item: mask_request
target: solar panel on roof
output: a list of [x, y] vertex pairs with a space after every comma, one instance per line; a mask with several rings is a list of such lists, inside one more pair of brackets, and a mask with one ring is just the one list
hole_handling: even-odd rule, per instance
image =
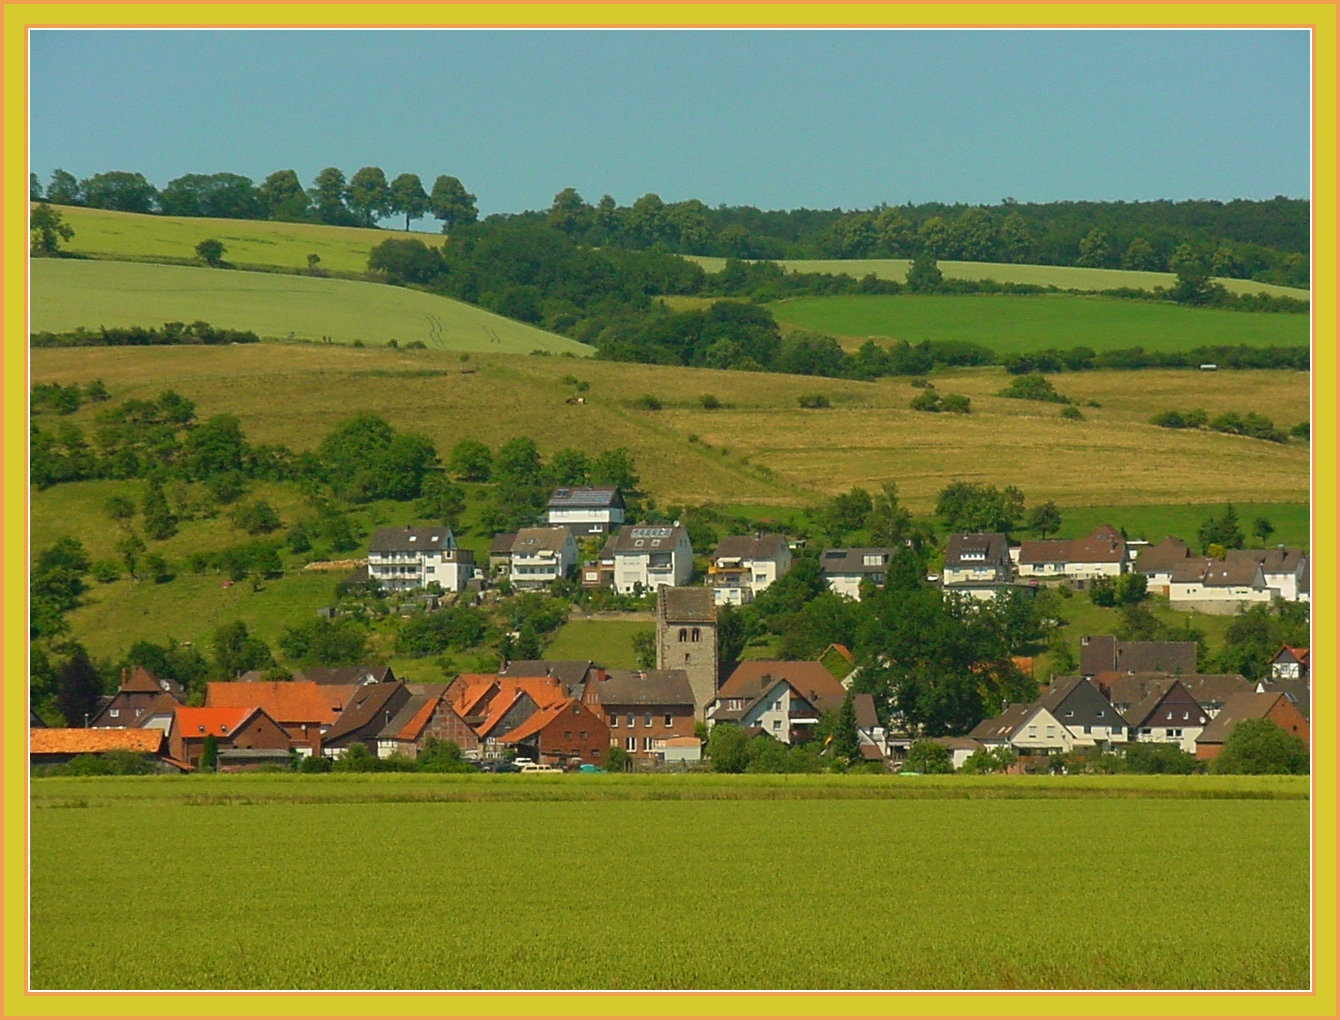
[[631, 533], [632, 537], [637, 538], [668, 538], [672, 533], [673, 529], [668, 527], [649, 527], [647, 528], [634, 528]]

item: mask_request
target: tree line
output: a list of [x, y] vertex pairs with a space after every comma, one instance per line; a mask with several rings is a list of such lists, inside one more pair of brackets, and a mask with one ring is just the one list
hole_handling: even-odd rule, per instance
[[[766, 260], [790, 258], [910, 258], [922, 253], [938, 259], [1171, 271], [1178, 247], [1189, 246], [1205, 259], [1215, 275], [1307, 288], [1309, 276], [1310, 202], [1278, 196], [1270, 200], [1020, 203], [1009, 198], [996, 205], [925, 203], [857, 210], [762, 210], [747, 206], [709, 206], [697, 199], [668, 203], [652, 192], [623, 207], [607, 194], [591, 205], [572, 187], [559, 192], [548, 209], [490, 216], [489, 220], [546, 223], [588, 246]], [[29, 174], [31, 200], [168, 215], [291, 220], [370, 226], [391, 215], [405, 215], [406, 228], [429, 212], [442, 222], [443, 232], [479, 218], [474, 198], [455, 177], [439, 176], [428, 192], [417, 175], [405, 173], [390, 181], [380, 168], [369, 165], [347, 178], [339, 168], [324, 168], [306, 189], [292, 170], [276, 171], [258, 185], [242, 174], [184, 174], [160, 190], [138, 173], [114, 170], [81, 180], [58, 168], [44, 189], [36, 174]]]
[[406, 228], [427, 214], [440, 221], [445, 234], [458, 224], [474, 222], [479, 217], [475, 198], [454, 175], [438, 175], [429, 191], [417, 174], [403, 173], [389, 181], [381, 168], [367, 165], [348, 177], [337, 167], [323, 168], [306, 188], [293, 169], [272, 172], [258, 185], [249, 177], [231, 173], [187, 174], [170, 181], [161, 191], [139, 173], [123, 171], [100, 172], [80, 181], [63, 169], [56, 169], [44, 189], [36, 174], [30, 174], [30, 201], [171, 216], [312, 222], [336, 225], [372, 227], [387, 217], [404, 215]]

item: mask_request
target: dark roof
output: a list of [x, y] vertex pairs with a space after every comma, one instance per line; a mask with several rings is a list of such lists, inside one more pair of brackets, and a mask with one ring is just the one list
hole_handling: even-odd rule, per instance
[[1053, 539], [1044, 540], [1025, 541], [1021, 543], [1018, 563], [1023, 564], [1052, 563], [1064, 563], [1070, 561], [1071, 540], [1063, 540]]
[[571, 533], [566, 527], [543, 527], [541, 528], [522, 528], [516, 534], [510, 551], [515, 554], [532, 554], [542, 551], [560, 552], [571, 540]]
[[353, 694], [343, 712], [323, 737], [323, 742], [329, 744], [344, 736], [357, 731], [377, 719], [378, 715], [396, 695], [406, 691], [405, 686], [398, 682], [368, 684], [361, 687]]
[[489, 550], [489, 555], [505, 555], [510, 554], [517, 533], [512, 532], [510, 533], [501, 533], [494, 536], [490, 541]]
[[1308, 679], [1291, 679], [1269, 680], [1258, 683], [1258, 691], [1279, 691], [1288, 696], [1303, 717], [1310, 720], [1310, 687]]
[[963, 749], [976, 751], [986, 749], [979, 741], [970, 737], [944, 737], [931, 738], [931, 742], [946, 748], [951, 751]]
[[[820, 562], [823, 573], [830, 574], [884, 573], [897, 550], [893, 548], [868, 547], [867, 548], [825, 549], [821, 555]], [[878, 557], [878, 562], [873, 564], [864, 563], [867, 557]]]
[[672, 587], [666, 586], [659, 589], [658, 596], [658, 614], [669, 623], [716, 623], [716, 610], [713, 590], [702, 587]]
[[1138, 702], [1127, 709], [1123, 715], [1128, 724], [1133, 727], [1142, 727], [1149, 723], [1154, 712], [1170, 695], [1177, 701], [1176, 692], [1180, 691], [1186, 699], [1195, 702], [1195, 698], [1180, 681], [1173, 679], [1165, 685], [1150, 685], [1148, 694]]
[[1137, 556], [1135, 568], [1140, 573], [1158, 573], [1169, 572], [1177, 565], [1190, 557], [1190, 551], [1187, 545], [1179, 539], [1169, 536], [1156, 545], [1142, 548]]
[[754, 560], [775, 558], [779, 553], [788, 549], [788, 542], [785, 536], [778, 534], [766, 534], [755, 536], [744, 536], [734, 535], [723, 538], [711, 556], [713, 560], [737, 558]]
[[1281, 546], [1271, 549], [1229, 549], [1226, 554], [1226, 560], [1230, 563], [1241, 560], [1249, 561], [1261, 564], [1265, 573], [1293, 573], [1303, 560], [1304, 554], [1301, 550], [1291, 549]]
[[356, 568], [356, 569], [344, 578], [343, 583], [347, 585], [355, 585], [366, 584], [370, 582], [372, 578], [370, 568], [366, 563]]
[[[945, 567], [961, 567], [966, 565], [989, 564], [1007, 564], [1009, 560], [1008, 545], [1005, 535], [1001, 533], [956, 533], [948, 536], [944, 561]], [[964, 560], [965, 554], [971, 557]]]
[[184, 700], [185, 694], [180, 684], [174, 679], [160, 678], [143, 666], [138, 665], [131, 669], [122, 671], [122, 679], [119, 692], [128, 693], [150, 693], [154, 694], [167, 693], [179, 701]]
[[447, 550], [455, 547], [455, 541], [451, 529], [444, 525], [425, 527], [404, 526], [400, 527], [383, 527], [376, 530], [369, 545], [369, 550], [373, 552], [388, 552], [434, 550]]
[[1126, 554], [1125, 539], [1109, 525], [1101, 525], [1085, 538], [1069, 540], [1055, 540], [1025, 541], [1020, 545], [1019, 563], [1107, 563], [1124, 561]]
[[1172, 570], [1171, 581], [1175, 583], [1200, 583], [1206, 586], [1222, 587], [1239, 586], [1255, 586], [1261, 573], [1261, 566], [1253, 559], [1221, 560], [1206, 558], [1193, 558], [1178, 564]]
[[566, 697], [579, 697], [594, 664], [588, 660], [515, 660], [507, 662], [499, 672], [500, 677], [509, 678], [552, 677], [562, 683]]
[[294, 673], [293, 679], [310, 681], [320, 684], [333, 684], [346, 686], [363, 685], [378, 683], [393, 683], [397, 680], [389, 666], [365, 666], [347, 667], [312, 667], [303, 669]]
[[383, 726], [377, 735], [379, 739], [396, 739], [401, 733], [428, 704], [436, 705], [441, 698], [441, 692], [433, 694], [412, 694], [392, 717], [389, 723]]
[[1197, 744], [1223, 743], [1239, 721], [1251, 718], [1265, 718], [1280, 699], [1288, 700], [1286, 695], [1279, 691], [1270, 691], [1259, 693], [1254, 691], [1237, 694], [1229, 699], [1196, 739]]
[[855, 714], [856, 723], [859, 728], [867, 730], [872, 730], [880, 725], [875, 709], [872, 695], [865, 693], [858, 693], [853, 696], [853, 706]]
[[603, 508], [622, 508], [624, 504], [620, 491], [617, 487], [561, 487], [554, 490], [547, 504], [548, 508], [555, 509]]
[[1173, 675], [1161, 672], [1131, 673], [1101, 673], [1094, 677], [1095, 684], [1120, 711], [1124, 705], [1126, 713], [1156, 690], [1162, 696], [1174, 681], [1180, 682], [1200, 705], [1209, 708], [1225, 704], [1233, 695], [1254, 690], [1252, 683], [1239, 674], [1192, 674]]
[[1035, 703], [1017, 703], [1009, 706], [996, 717], [982, 721], [969, 733], [969, 738], [979, 741], [991, 740], [1008, 742], [1039, 706]]
[[640, 554], [674, 550], [679, 544], [681, 539], [688, 535], [682, 526], [638, 524], [622, 526], [606, 545], [607, 550], [613, 544], [614, 552], [624, 554]]
[[637, 671], [621, 670], [609, 670], [604, 680], [594, 680], [592, 689], [601, 706], [650, 705], [679, 705], [694, 709], [695, 699], [686, 671], [678, 669]]
[[1089, 676], [1110, 672], [1147, 673], [1195, 673], [1197, 665], [1197, 644], [1192, 641], [1121, 641], [1110, 635], [1085, 636], [1081, 637], [1080, 658], [1080, 673]]

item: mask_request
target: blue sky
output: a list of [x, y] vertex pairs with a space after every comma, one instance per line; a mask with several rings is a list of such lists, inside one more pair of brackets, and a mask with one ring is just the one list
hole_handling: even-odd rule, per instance
[[292, 167], [306, 183], [323, 167], [381, 166], [386, 172], [460, 176], [486, 213], [546, 207], [559, 189], [573, 185], [591, 202], [608, 192], [624, 205], [643, 194], [772, 208], [852, 208], [926, 201], [993, 203], [1001, 200], [1305, 197], [1309, 191], [1309, 40], [1305, 32], [747, 32], [232, 32], [44, 32], [32, 34], [32, 168], [44, 182], [56, 166], [82, 177], [110, 169], [139, 170], [159, 186], [184, 173], [228, 170], [260, 179], [273, 170]]

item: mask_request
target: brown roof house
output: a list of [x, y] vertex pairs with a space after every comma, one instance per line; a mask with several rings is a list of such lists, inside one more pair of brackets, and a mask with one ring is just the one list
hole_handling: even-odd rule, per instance
[[362, 743], [372, 754], [379, 754], [377, 740], [411, 697], [413, 693], [405, 683], [397, 681], [364, 685], [357, 688], [338, 718], [322, 736], [322, 752], [326, 757], [341, 758], [353, 743]]
[[1192, 674], [1197, 670], [1197, 644], [1193, 641], [1178, 642], [1122, 641], [1111, 635], [1082, 635], [1080, 641], [1080, 674], [1089, 677], [1112, 672], [1140, 673], [1155, 672]]
[[719, 690], [707, 718], [708, 726], [726, 722], [768, 734], [787, 744], [810, 739], [824, 712], [837, 712], [848, 692], [822, 664], [814, 662], [750, 661], [741, 663]]
[[1310, 680], [1310, 648], [1288, 646], [1284, 644], [1271, 661], [1271, 680]]
[[764, 590], [790, 569], [792, 558], [788, 542], [785, 536], [778, 534], [760, 534], [751, 536], [728, 536], [721, 540], [709, 560], [707, 585], [712, 588], [716, 604], [742, 605], [752, 600], [755, 594]]
[[498, 744], [515, 749], [517, 757], [527, 757], [539, 763], [565, 765], [600, 764], [610, 741], [609, 730], [602, 718], [579, 700], [564, 698], [534, 712], [524, 722], [495, 738]]
[[1018, 549], [1018, 574], [1022, 577], [1064, 577], [1076, 579], [1089, 579], [1117, 576], [1125, 572], [1128, 564], [1128, 555], [1126, 542], [1119, 532], [1107, 525], [1102, 525], [1085, 538], [1066, 540], [1024, 541]]
[[429, 738], [455, 743], [466, 756], [477, 757], [479, 743], [478, 736], [453, 707], [446, 695], [447, 684], [409, 684], [410, 696], [377, 734], [373, 751], [384, 758], [396, 753], [415, 759]]
[[1253, 692], [1254, 685], [1244, 677], [1237, 674], [1171, 674], [1159, 672], [1136, 673], [1101, 673], [1093, 678], [1094, 683], [1124, 717], [1152, 694], [1163, 695], [1175, 680], [1179, 682], [1212, 719], [1234, 695]]
[[1227, 560], [1200, 557], [1187, 560], [1175, 566], [1170, 577], [1169, 600], [1171, 607], [1221, 615], [1234, 615], [1243, 607], [1258, 603], [1268, 603], [1279, 594], [1279, 589], [1267, 586], [1262, 564], [1248, 558]]
[[658, 590], [656, 616], [656, 669], [661, 670], [683, 670], [687, 675], [693, 692], [698, 718], [703, 719], [716, 693], [719, 667], [717, 651], [717, 611], [712, 589], [696, 587], [664, 587]]
[[1185, 752], [1195, 754], [1196, 740], [1211, 720], [1208, 710], [1201, 706], [1180, 679], [1173, 678], [1165, 685], [1151, 685], [1148, 694], [1125, 712], [1125, 717], [1130, 726], [1133, 740], [1176, 744]]
[[1139, 550], [1133, 569], [1145, 575], [1148, 589], [1151, 593], [1168, 597], [1172, 570], [1191, 557], [1191, 552], [1186, 543], [1169, 535], [1156, 545], [1143, 547]]
[[1304, 580], [1307, 574], [1308, 556], [1300, 550], [1291, 550], [1282, 545], [1270, 549], [1228, 549], [1225, 559], [1229, 562], [1248, 561], [1261, 565], [1265, 586], [1278, 590], [1280, 597], [1288, 601], [1301, 601], [1306, 587]]
[[[132, 669], [123, 669], [120, 688], [90, 721], [90, 726], [100, 728], [140, 728], [152, 717], [158, 720], [170, 717], [172, 709], [184, 701], [184, 693], [177, 681], [158, 677], [142, 666], [136, 666]], [[166, 728], [161, 721], [158, 728]]]
[[1233, 696], [1196, 739], [1196, 756], [1202, 760], [1212, 760], [1222, 751], [1223, 745], [1237, 723], [1245, 719], [1268, 718], [1286, 732], [1299, 737], [1310, 747], [1310, 726], [1291, 700], [1282, 692], [1252, 693]]
[[956, 533], [948, 536], [940, 583], [945, 591], [956, 591], [981, 600], [991, 599], [1013, 581], [1014, 569], [1006, 536], [1002, 533]]
[[862, 757], [868, 761], [886, 761], [890, 756], [890, 748], [885, 727], [879, 722], [872, 695], [865, 693], [853, 694], [853, 707]]
[[120, 751], [159, 757], [165, 757], [166, 736], [161, 730], [153, 728], [64, 728], [44, 727], [29, 730], [30, 765], [64, 764], [77, 756], [87, 754], [103, 754], [114, 751]]
[[664, 757], [666, 739], [693, 738], [697, 715], [694, 694], [687, 673], [681, 669], [663, 670], [612, 670], [595, 674], [586, 683], [582, 699], [590, 709], [603, 717], [608, 727], [610, 744], [621, 747], [638, 758]]
[[489, 561], [489, 573], [493, 576], [510, 573], [511, 551], [516, 536], [515, 532], [497, 534], [491, 539], [488, 551]]
[[171, 757], [198, 766], [207, 738], [214, 737], [218, 750], [218, 764], [221, 769], [228, 764], [251, 764], [267, 761], [288, 762], [290, 743], [289, 734], [260, 707], [212, 708], [178, 707], [169, 740]]

